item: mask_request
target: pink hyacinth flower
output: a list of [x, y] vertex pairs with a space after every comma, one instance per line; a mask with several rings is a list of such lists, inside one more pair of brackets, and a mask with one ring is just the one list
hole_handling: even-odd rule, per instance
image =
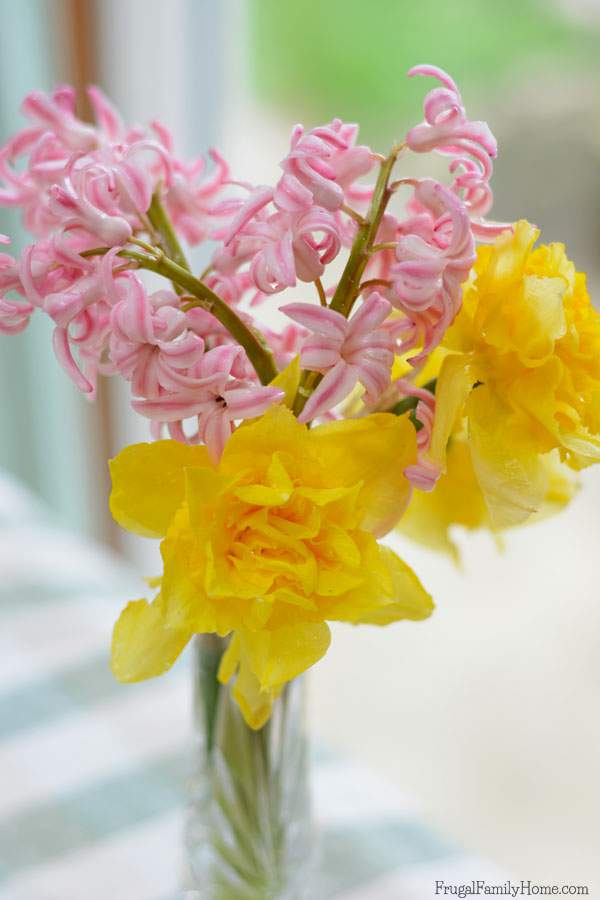
[[435, 409], [435, 396], [429, 391], [418, 387], [405, 379], [398, 379], [394, 385], [401, 397], [412, 397], [419, 398], [414, 416], [422, 426], [417, 433], [417, 448], [418, 456], [417, 463], [405, 468], [404, 473], [413, 486], [424, 492], [429, 492], [433, 490], [441, 474], [441, 468], [430, 457], [428, 453], [430, 447], [434, 421]]
[[431, 179], [422, 179], [415, 188], [415, 199], [424, 214], [408, 220], [396, 248], [396, 262], [390, 268], [393, 289], [389, 294], [391, 302], [408, 317], [399, 325], [403, 330], [411, 329], [399, 351], [403, 352], [422, 342], [422, 350], [411, 362], [420, 362], [437, 346], [459, 311], [462, 300], [462, 286], [475, 260], [475, 249], [470, 220], [465, 206], [452, 191]]
[[[29, 323], [31, 315], [34, 310], [34, 305], [24, 299], [10, 299], [4, 296], [7, 292], [13, 290], [23, 294], [23, 290], [18, 273], [18, 267], [16, 261], [10, 254], [0, 253], [0, 334], [14, 335], [23, 331]], [[10, 237], [0, 233], [0, 245], [10, 244]]]
[[[374, 153], [366, 146], [354, 146], [359, 128], [354, 124], [343, 123], [340, 119], [334, 119], [331, 123], [313, 129], [306, 134], [302, 125], [295, 126], [292, 133], [290, 151], [281, 164], [284, 174], [277, 186], [275, 193], [275, 202], [280, 209], [297, 212], [309, 209], [313, 205], [320, 206], [332, 212], [338, 211], [344, 202], [346, 194], [351, 195], [353, 184], [358, 178], [368, 173], [375, 163]], [[361, 199], [368, 195], [362, 191]]]
[[[23, 113], [35, 123], [36, 128], [36, 137], [45, 132], [50, 132], [56, 135], [68, 150], [75, 152], [94, 150], [98, 145], [98, 137], [95, 128], [79, 120], [75, 114], [75, 92], [72, 87], [63, 85], [57, 88], [50, 96], [38, 91], [32, 91], [24, 100], [22, 106]], [[21, 143], [26, 136], [30, 139], [28, 134], [21, 132], [19, 138]]]
[[101, 243], [108, 246], [123, 245], [128, 240], [132, 233], [132, 228], [124, 217], [110, 215], [93, 205], [85, 195], [77, 193], [71, 184], [65, 183], [64, 185], [54, 184], [49, 190], [49, 208], [66, 229], [78, 227], [96, 236]]
[[333, 310], [302, 303], [294, 303], [283, 306], [282, 311], [296, 322], [314, 332], [304, 341], [301, 351], [301, 363], [305, 368], [322, 373], [324, 377], [308, 400], [299, 418], [299, 422], [307, 422], [326, 413], [348, 396], [358, 382], [366, 389], [366, 401], [373, 404], [389, 384], [391, 368], [394, 356], [393, 343], [387, 331], [380, 328], [391, 310], [391, 304], [377, 293], [372, 293], [350, 319]]
[[152, 127], [169, 156], [170, 164], [170, 179], [164, 200], [167, 211], [176, 229], [192, 247], [209, 237], [214, 229], [214, 223], [221, 215], [217, 201], [230, 177], [228, 164], [217, 150], [211, 148], [209, 155], [214, 165], [213, 171], [206, 175], [206, 162], [202, 156], [187, 162], [175, 155], [172, 136], [165, 126], [157, 122], [153, 122]]
[[297, 279], [309, 282], [321, 277], [327, 264], [336, 257], [342, 246], [337, 220], [333, 214], [320, 207], [312, 207], [304, 212], [293, 213], [277, 211], [270, 213], [266, 208], [272, 197], [272, 190], [259, 188], [252, 192], [247, 200], [238, 211], [224, 235], [226, 246], [215, 253], [212, 261], [215, 271], [231, 274], [249, 262], [249, 275], [257, 290], [264, 294], [271, 294], [295, 286]]
[[[283, 399], [283, 391], [277, 388], [262, 386], [238, 380], [231, 376], [238, 356], [244, 353], [241, 347], [229, 344], [214, 348], [205, 353], [200, 361], [188, 371], [188, 377], [195, 379], [195, 384], [176, 392], [164, 393], [156, 400], [142, 399], [132, 401], [133, 409], [156, 422], [167, 424], [171, 435], [174, 439], [188, 443], [206, 443], [212, 461], [218, 461], [226, 443], [234, 430], [236, 421], [253, 418], [263, 414], [269, 406]], [[188, 435], [184, 429], [184, 422], [194, 417], [197, 421], [197, 431]]]
[[408, 71], [409, 78], [416, 75], [431, 76], [441, 81], [442, 87], [433, 88], [427, 95], [424, 102], [424, 121], [410, 129], [406, 137], [407, 144], [412, 151], [420, 153], [436, 150], [452, 158], [449, 167], [450, 172], [455, 175], [453, 190], [461, 196], [473, 221], [473, 231], [476, 237], [483, 241], [493, 241], [498, 234], [511, 227], [510, 223], [489, 222], [484, 219], [494, 203], [490, 183], [493, 169], [492, 160], [497, 156], [497, 142], [487, 124], [480, 121], [471, 121], [468, 117], [457, 85], [447, 73], [438, 67], [429, 65], [418, 65]]
[[14, 335], [23, 331], [29, 323], [31, 315], [34, 310], [34, 306], [26, 301], [21, 301], [0, 297], [0, 334], [9, 335]]
[[153, 193], [160, 187], [168, 211], [177, 229], [193, 244], [206, 237], [211, 231], [215, 199], [228, 177], [228, 167], [216, 151], [210, 153], [217, 167], [208, 177], [201, 177], [204, 164], [202, 158], [188, 163], [176, 157], [170, 135], [164, 127], [154, 124], [157, 141], [141, 128], [126, 129], [119, 115], [99, 89], [90, 86], [88, 93], [96, 119], [96, 125], [89, 125], [75, 116], [75, 94], [72, 88], [62, 87], [49, 96], [35, 91], [26, 98], [22, 108], [32, 124], [19, 132], [0, 150], [0, 205], [21, 207], [27, 229], [43, 238], [57, 230], [79, 228], [94, 236], [100, 244], [115, 246], [126, 242], [134, 230], [143, 226], [142, 215], [148, 210]]
[[422, 75], [437, 78], [444, 87], [435, 88], [428, 93], [424, 102], [424, 122], [409, 130], [406, 139], [408, 145], [414, 152], [428, 152], [434, 149], [453, 151], [457, 148], [471, 149], [473, 145], [478, 145], [490, 157], [495, 157], [497, 152], [497, 143], [487, 124], [479, 121], [469, 121], [457, 85], [445, 71], [433, 65], [419, 65], [409, 69], [408, 76]]
[[110, 356], [117, 370], [129, 381], [134, 396], [151, 400], [158, 399], [165, 392], [193, 391], [200, 383], [188, 373], [202, 360], [204, 352], [204, 340], [187, 327], [186, 314], [178, 308], [179, 298], [173, 291], [162, 290], [148, 297], [140, 281], [133, 275], [131, 286], [123, 300], [119, 301], [111, 310]]

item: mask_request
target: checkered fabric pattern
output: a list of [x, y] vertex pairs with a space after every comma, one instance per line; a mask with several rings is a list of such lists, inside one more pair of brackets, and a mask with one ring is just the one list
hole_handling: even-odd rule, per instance
[[[125, 599], [138, 595], [139, 582], [125, 566], [103, 550], [59, 529], [33, 499], [10, 481], [0, 480], [0, 897], [4, 900], [170, 900], [196, 897], [179, 885], [191, 699], [188, 662], [184, 656], [168, 677], [135, 686], [120, 686], [111, 676], [107, 662], [112, 624]], [[492, 865], [468, 855], [427, 828], [403, 796], [361, 765], [320, 752], [314, 763], [314, 792], [320, 839], [320, 870], [314, 900], [389, 900], [434, 897], [436, 878], [458, 883], [481, 877], [499, 883], [505, 876]]]

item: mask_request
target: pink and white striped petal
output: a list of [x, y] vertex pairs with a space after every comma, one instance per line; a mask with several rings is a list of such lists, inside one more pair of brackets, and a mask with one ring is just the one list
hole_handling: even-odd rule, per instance
[[302, 412], [298, 417], [298, 422], [307, 423], [331, 410], [346, 398], [358, 383], [359, 371], [355, 366], [351, 366], [341, 359], [323, 378], [308, 400]]

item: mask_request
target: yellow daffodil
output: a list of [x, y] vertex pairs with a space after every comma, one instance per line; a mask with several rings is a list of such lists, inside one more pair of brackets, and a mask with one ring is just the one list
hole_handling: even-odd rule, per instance
[[[473, 466], [469, 445], [465, 434], [454, 433], [448, 443], [446, 459], [446, 468], [432, 492], [415, 491], [408, 508], [397, 526], [399, 532], [414, 541], [437, 551], [449, 554], [457, 564], [460, 560], [459, 548], [454, 538], [455, 525], [465, 530], [487, 529], [499, 540], [500, 532], [494, 526]], [[540, 509], [526, 521], [530, 522], [550, 516], [560, 511], [572, 498], [576, 489], [576, 482], [568, 467], [560, 462], [557, 450], [541, 457], [547, 488]]]
[[237, 673], [234, 694], [250, 727], [259, 728], [268, 719], [272, 701], [284, 684], [314, 664], [326, 652], [331, 638], [327, 620], [384, 625], [402, 619], [424, 619], [432, 610], [431, 599], [409, 567], [376, 539], [393, 527], [408, 503], [411, 489], [402, 471], [416, 459], [415, 430], [407, 418], [382, 413], [355, 420], [336, 421], [310, 429], [299, 423], [287, 408], [279, 406], [233, 433], [217, 466], [212, 464], [205, 449], [167, 441], [129, 446], [111, 463], [113, 516], [123, 527], [146, 536], [161, 537], [164, 571], [158, 596], [152, 603], [140, 599], [128, 604], [114, 628], [112, 670], [121, 681], [138, 681], [167, 671], [194, 633], [213, 633], [232, 636], [221, 664], [220, 679], [226, 682]]
[[443, 343], [448, 352], [442, 363], [436, 387], [436, 415], [431, 448], [431, 457], [445, 467], [448, 439], [465, 418], [474, 474], [484, 497], [494, 529], [518, 524], [543, 508], [544, 499], [553, 492], [551, 469], [546, 456], [555, 450], [564, 463], [577, 470], [600, 460], [600, 317], [592, 306], [586, 290], [584, 275], [576, 272], [561, 243], [532, 249], [540, 232], [523, 220], [491, 246], [480, 248], [474, 269], [464, 289], [462, 310]]

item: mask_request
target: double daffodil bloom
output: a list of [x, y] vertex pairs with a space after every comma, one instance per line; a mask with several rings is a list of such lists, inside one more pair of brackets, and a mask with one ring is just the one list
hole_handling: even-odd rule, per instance
[[526, 221], [519, 221], [513, 232], [504, 233], [493, 246], [480, 247], [475, 266], [464, 289], [462, 310], [443, 341], [447, 354], [441, 365], [436, 388], [436, 416], [431, 445], [431, 457], [445, 469], [448, 440], [464, 421], [474, 475], [483, 495], [492, 526], [497, 529], [521, 523], [542, 509], [545, 499], [555, 492], [553, 461], [547, 456], [554, 451], [570, 468], [577, 470], [600, 460], [600, 317], [592, 306], [586, 290], [584, 275], [576, 272], [561, 243], [532, 249], [540, 232]]
[[[448, 554], [458, 564], [460, 560], [459, 548], [454, 538], [455, 527], [469, 531], [483, 529], [492, 532], [497, 540], [501, 541], [501, 531], [493, 524], [484, 495], [476, 475], [466, 434], [462, 432], [452, 434], [447, 447], [446, 469], [431, 492], [414, 491], [408, 508], [398, 525], [398, 531], [412, 540], [436, 551]], [[527, 519], [527, 524], [556, 514], [570, 502], [576, 491], [576, 481], [570, 469], [560, 461], [557, 450], [543, 456], [540, 461], [547, 487], [539, 510]]]
[[431, 614], [432, 601], [409, 566], [375, 539], [392, 528], [408, 504], [411, 489], [402, 471], [416, 459], [415, 430], [407, 418], [384, 413], [324, 424], [308, 430], [283, 406], [276, 406], [232, 435], [217, 466], [212, 464], [205, 449], [168, 441], [128, 446], [111, 462], [113, 517], [125, 528], [150, 537], [160, 537], [164, 570], [159, 594], [152, 603], [142, 599], [129, 603], [114, 627], [112, 666], [117, 679], [128, 682], [157, 676], [169, 668], [195, 632], [232, 635], [218, 675], [224, 683], [237, 674], [234, 693], [248, 725], [259, 729], [269, 717], [272, 701], [286, 683], [320, 660], [330, 644], [329, 620], [383, 625], [403, 619], [421, 620]]

